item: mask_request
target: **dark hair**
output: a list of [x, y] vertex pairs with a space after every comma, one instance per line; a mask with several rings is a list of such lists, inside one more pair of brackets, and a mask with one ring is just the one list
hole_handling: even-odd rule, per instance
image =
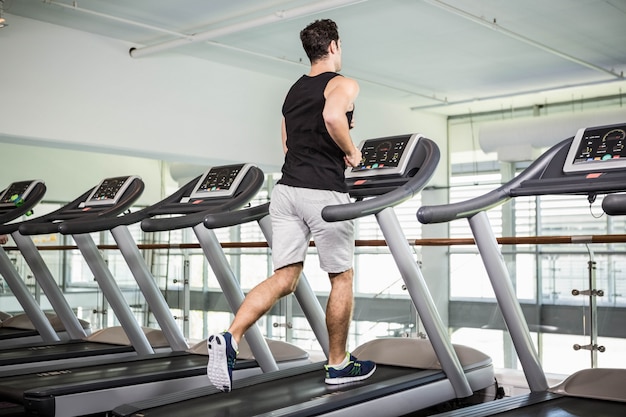
[[324, 19], [320, 20], [317, 20], [309, 25], [300, 32], [300, 37], [304, 50], [312, 64], [328, 55], [328, 48], [331, 42], [339, 40], [338, 28], [335, 22], [329, 19]]

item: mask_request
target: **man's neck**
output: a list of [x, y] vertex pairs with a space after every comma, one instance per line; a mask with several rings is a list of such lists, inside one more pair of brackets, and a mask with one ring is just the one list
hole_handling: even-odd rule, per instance
[[311, 65], [309, 76], [315, 76], [327, 72], [337, 72], [333, 62], [330, 60], [321, 60]]

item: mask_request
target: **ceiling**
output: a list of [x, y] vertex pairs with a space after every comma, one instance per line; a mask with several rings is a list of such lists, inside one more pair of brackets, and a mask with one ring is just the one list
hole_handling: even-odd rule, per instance
[[338, 23], [343, 46], [343, 73], [360, 81], [362, 94], [399, 103], [408, 107], [449, 115], [578, 100], [597, 96], [626, 94], [626, 0], [322, 0], [314, 1], [280, 0], [132, 0], [3, 0], [9, 31], [11, 14], [122, 40], [135, 47], [132, 59], [176, 53], [187, 54], [274, 75], [292, 78], [307, 70], [308, 62], [299, 42], [298, 31], [317, 18], [331, 18]]

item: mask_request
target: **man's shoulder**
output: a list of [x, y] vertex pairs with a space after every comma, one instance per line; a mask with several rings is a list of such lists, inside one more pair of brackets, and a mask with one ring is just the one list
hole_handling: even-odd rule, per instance
[[342, 89], [342, 90], [357, 91], [359, 90], [358, 82], [354, 79], [339, 74], [335, 77], [328, 81], [327, 88], [332, 90], [338, 87]]

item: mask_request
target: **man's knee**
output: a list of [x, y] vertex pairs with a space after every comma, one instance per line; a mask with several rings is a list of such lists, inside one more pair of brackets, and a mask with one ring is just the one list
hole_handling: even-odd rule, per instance
[[343, 281], [348, 280], [352, 280], [353, 278], [353, 269], [351, 268], [349, 269], [339, 273], [328, 273], [329, 278], [332, 280], [341, 280]]
[[274, 274], [274, 277], [279, 284], [281, 288], [284, 295], [290, 294], [294, 292], [297, 286], [303, 267], [302, 263], [297, 263], [295, 264], [291, 264], [276, 270]]

